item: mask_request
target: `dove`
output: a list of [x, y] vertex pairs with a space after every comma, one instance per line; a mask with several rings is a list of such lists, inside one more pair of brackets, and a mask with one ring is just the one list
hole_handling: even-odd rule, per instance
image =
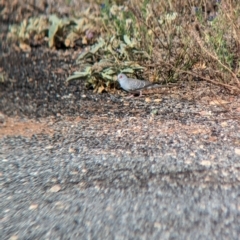
[[118, 78], [118, 81], [122, 89], [123, 89], [128, 92], [135, 92], [139, 91], [140, 92], [140, 96], [142, 96], [141, 88], [142, 89], [146, 88], [154, 84], [150, 82], [149, 81], [136, 79], [128, 78], [125, 74], [121, 73], [120, 73], [117, 78]]

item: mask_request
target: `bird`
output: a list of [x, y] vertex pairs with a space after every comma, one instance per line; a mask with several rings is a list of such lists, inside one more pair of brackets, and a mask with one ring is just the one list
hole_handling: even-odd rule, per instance
[[140, 92], [140, 96], [142, 96], [142, 92], [141, 90], [151, 86], [156, 84], [154, 84], [150, 82], [149, 81], [136, 79], [128, 78], [125, 74], [121, 73], [117, 75], [117, 78], [119, 83], [122, 89], [126, 90], [125, 91], [133, 93]]

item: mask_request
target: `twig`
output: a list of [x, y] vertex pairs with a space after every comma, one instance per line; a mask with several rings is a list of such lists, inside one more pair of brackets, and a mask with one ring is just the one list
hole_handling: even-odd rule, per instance
[[229, 68], [220, 61], [217, 57], [210, 53], [210, 51], [205, 48], [202, 43], [199, 37], [197, 36], [195, 31], [193, 30], [189, 32], [193, 34], [192, 35], [201, 48], [202, 50], [203, 48], [204, 52], [216, 61], [224, 68], [232, 75], [238, 87], [240, 88], [240, 83], [235, 73]]
[[226, 84], [216, 81], [210, 79], [197, 74], [197, 73], [184, 70], [182, 70], [178, 68], [177, 68], [171, 64], [161, 60], [158, 60], [169, 66], [177, 72], [185, 73], [202, 79], [215, 85], [221, 86], [229, 90], [230, 91], [234, 91], [240, 93], [240, 89], [236, 87], [234, 87], [228, 84]]

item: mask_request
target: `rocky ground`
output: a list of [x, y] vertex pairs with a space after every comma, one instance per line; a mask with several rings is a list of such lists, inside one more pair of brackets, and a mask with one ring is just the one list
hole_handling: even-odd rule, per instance
[[[24, 53], [15, 45], [9, 45], [3, 34], [0, 49], [0, 71], [6, 76], [0, 84], [0, 155], [1, 199], [0, 197], [2, 239], [233, 239], [238, 239], [240, 234], [240, 134], [239, 127], [240, 97], [227, 94], [221, 89], [200, 82], [183, 84], [181, 88], [168, 94], [156, 94], [139, 98], [126, 99], [124, 94], [120, 89], [110, 93], [96, 94], [85, 88], [83, 81], [75, 81], [67, 85], [65, 79], [76, 69], [75, 60], [81, 49], [67, 50], [50, 50], [44, 47], [33, 48], [30, 53]], [[6, 32], [7, 22], [1, 26]]]

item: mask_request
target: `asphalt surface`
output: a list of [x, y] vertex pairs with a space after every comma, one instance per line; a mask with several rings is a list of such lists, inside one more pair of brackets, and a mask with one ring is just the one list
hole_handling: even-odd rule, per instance
[[[156, 95], [142, 98], [124, 99], [120, 90], [114, 93], [95, 94], [90, 90], [85, 89], [84, 82], [74, 82], [69, 85], [64, 84], [66, 77], [74, 71], [74, 55], [77, 51], [51, 51], [42, 47], [33, 50], [29, 53], [17, 51], [3, 42], [1, 46], [0, 65], [6, 76], [5, 81], [0, 83], [0, 111], [3, 115], [0, 122], [0, 161], [1, 195], [0, 199], [1, 219], [0, 225], [1, 239], [171, 239], [239, 239], [240, 233], [240, 153], [239, 108], [240, 100], [238, 96], [229, 96], [217, 89], [217, 96], [225, 101], [225, 106], [231, 109], [231, 114], [219, 103], [219, 99], [214, 103], [211, 98], [207, 98], [209, 92], [199, 89], [207, 95], [197, 100], [192, 100], [177, 94], [167, 95]], [[15, 125], [9, 125], [10, 118]]]
[[[130, 143], [128, 139], [137, 137], [134, 133], [130, 131], [116, 142], [112, 142], [112, 138], [116, 135], [113, 128], [109, 130], [109, 135], [103, 134], [94, 138], [94, 132], [87, 130], [87, 126], [83, 127], [80, 122], [68, 127], [67, 134], [55, 133], [54, 137], [40, 136], [29, 139], [21, 137], [7, 137], [1, 140], [1, 172], [2, 176], [1, 207], [2, 213], [1, 225], [2, 239], [10, 239], [15, 236], [19, 239], [238, 239], [240, 231], [240, 172], [239, 153], [229, 140], [222, 133], [222, 144], [218, 142], [207, 143], [201, 135], [190, 138], [183, 133], [175, 133], [170, 136], [160, 134], [153, 140], [151, 145], [137, 142]], [[143, 124], [145, 128], [143, 132], [151, 130], [151, 126]], [[66, 122], [65, 127], [72, 123]], [[58, 127], [63, 127], [61, 122]]]

